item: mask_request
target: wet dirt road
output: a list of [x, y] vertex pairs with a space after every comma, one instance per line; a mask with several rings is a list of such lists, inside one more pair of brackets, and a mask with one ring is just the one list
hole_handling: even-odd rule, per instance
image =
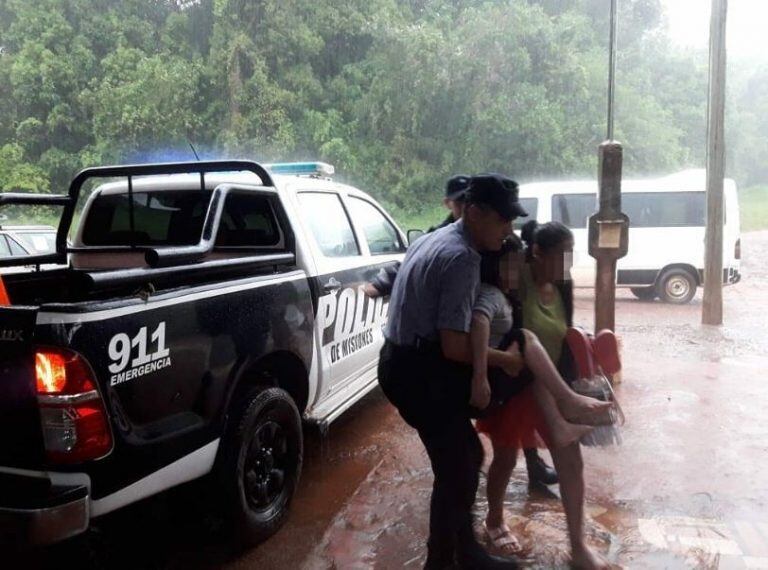
[[[744, 281], [724, 290], [726, 326], [701, 327], [701, 292], [692, 304], [680, 307], [636, 301], [627, 290], [617, 294], [617, 324], [624, 343], [624, 379], [618, 391], [628, 418], [622, 447], [585, 450], [589, 541], [616, 563], [631, 568], [768, 568], [768, 418], [766, 414], [768, 355], [768, 232], [744, 234]], [[377, 390], [332, 426], [327, 440], [308, 432], [305, 472], [287, 525], [266, 544], [246, 552], [235, 552], [220, 529], [197, 506], [195, 485], [149, 500], [102, 520], [85, 542], [67, 544], [23, 559], [24, 568], [70, 566], [104, 568], [221, 568], [233, 569], [420, 568], [423, 563], [431, 476], [427, 460], [414, 433], [407, 428]], [[565, 523], [554, 486], [551, 494], [529, 493], [524, 466], [519, 465], [506, 496], [508, 520], [526, 547], [527, 563], [533, 568], [567, 568]], [[576, 293], [577, 321], [590, 328], [592, 321], [591, 290]], [[486, 508], [481, 487], [475, 509], [481, 518]], [[0, 561], [0, 567], [15, 567], [18, 561]]]

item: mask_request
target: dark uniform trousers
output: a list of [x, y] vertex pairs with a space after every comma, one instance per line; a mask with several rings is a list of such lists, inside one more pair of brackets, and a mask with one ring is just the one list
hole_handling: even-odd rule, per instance
[[401, 347], [387, 341], [381, 352], [378, 374], [380, 384], [387, 398], [394, 404], [405, 421], [417, 430], [429, 456], [434, 476], [430, 513], [429, 557], [435, 560], [451, 560], [455, 551], [470, 550], [477, 546], [473, 535], [471, 512], [478, 486], [483, 450], [477, 434], [471, 422], [469, 404], [471, 377], [471, 367], [444, 359], [437, 344], [418, 348]]

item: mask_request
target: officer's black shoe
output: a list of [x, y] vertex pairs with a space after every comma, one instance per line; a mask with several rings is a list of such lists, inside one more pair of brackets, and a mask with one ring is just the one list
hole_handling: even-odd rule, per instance
[[555, 469], [547, 465], [535, 449], [525, 449], [526, 463], [530, 487], [553, 485], [559, 483], [559, 478]]
[[476, 543], [470, 547], [461, 549], [457, 553], [456, 558], [459, 568], [463, 570], [512, 570], [520, 568], [516, 558], [495, 556], [486, 552], [479, 544]]

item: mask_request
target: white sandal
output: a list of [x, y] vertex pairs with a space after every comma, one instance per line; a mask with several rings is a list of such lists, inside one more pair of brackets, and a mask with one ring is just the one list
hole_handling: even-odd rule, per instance
[[484, 522], [485, 533], [492, 545], [497, 549], [507, 554], [515, 554], [520, 552], [522, 548], [517, 538], [512, 533], [508, 525], [504, 524], [498, 527], [490, 527]]

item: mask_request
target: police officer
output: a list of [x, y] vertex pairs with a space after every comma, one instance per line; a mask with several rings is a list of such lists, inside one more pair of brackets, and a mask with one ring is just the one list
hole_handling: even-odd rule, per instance
[[443, 204], [450, 212], [447, 216], [439, 225], [431, 227], [428, 231], [429, 233], [453, 223], [462, 217], [465, 204], [464, 197], [470, 181], [470, 176], [460, 175], [455, 175], [448, 179], [445, 189], [445, 196], [443, 200]]
[[[483, 400], [489, 393], [487, 383], [472, 383], [469, 334], [472, 309], [479, 281], [480, 251], [498, 251], [511, 231], [511, 220], [527, 214], [517, 200], [517, 184], [501, 175], [481, 175], [472, 178], [464, 197], [465, 205], [461, 219], [421, 238], [411, 246], [399, 270], [390, 301], [389, 316], [378, 372], [383, 391], [409, 425], [415, 428], [429, 456], [434, 476], [430, 513], [430, 530], [426, 568], [446, 568], [457, 562], [462, 568], [485, 569], [518, 567], [512, 559], [491, 556], [476, 542], [472, 527], [471, 508], [474, 502], [483, 454], [479, 439], [471, 423], [469, 401]], [[489, 365], [503, 368], [510, 376], [517, 376], [523, 365], [521, 354], [489, 349]]]
[[[431, 227], [427, 232], [431, 233], [453, 223], [461, 218], [465, 207], [465, 194], [472, 178], [462, 174], [457, 174], [448, 179], [445, 188], [445, 196], [442, 202], [450, 212], [443, 222], [436, 226]], [[525, 448], [524, 452], [530, 488], [540, 488], [549, 485], [557, 484], [559, 480], [556, 471], [542, 460], [536, 448]], [[363, 287], [365, 292], [370, 297], [386, 296], [391, 293], [400, 265], [388, 265], [380, 270], [374, 279]]]
[[[470, 177], [465, 175], [454, 175], [447, 181], [443, 203], [450, 212], [443, 222], [428, 229], [426, 233], [431, 233], [453, 223], [461, 218], [464, 208], [464, 195], [470, 182]], [[372, 281], [364, 285], [364, 292], [370, 297], [376, 297], [390, 295], [399, 269], [399, 264], [384, 266]]]

